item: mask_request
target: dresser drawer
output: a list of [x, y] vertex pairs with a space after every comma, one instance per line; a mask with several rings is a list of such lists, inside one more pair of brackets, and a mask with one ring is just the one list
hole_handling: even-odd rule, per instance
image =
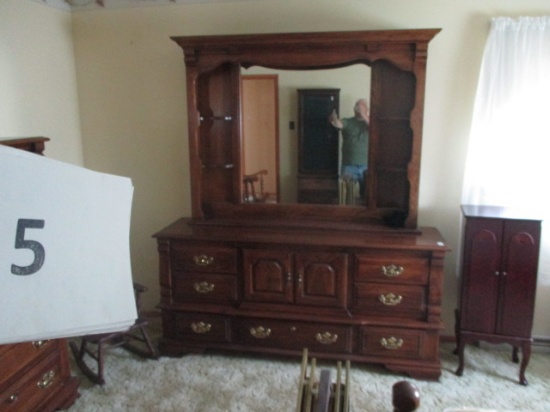
[[370, 281], [389, 282], [419, 284], [427, 284], [430, 268], [430, 262], [429, 258], [419, 255], [415, 255], [384, 253], [379, 255], [361, 254], [356, 255], [356, 281]]
[[237, 279], [235, 275], [214, 274], [204, 273], [196, 273], [176, 272], [172, 274], [172, 287], [174, 300], [178, 302], [228, 303], [237, 301], [238, 297]]
[[65, 377], [61, 375], [59, 353], [55, 351], [47, 356], [34, 367], [18, 377], [17, 381], [6, 388], [0, 391], [0, 410], [4, 412], [13, 411], [34, 411], [43, 400], [54, 394], [63, 383]]
[[353, 311], [363, 313], [361, 314], [388, 317], [397, 317], [420, 320], [424, 320], [426, 316], [426, 288], [422, 286], [416, 286], [376, 283], [356, 283], [354, 286], [354, 302]]
[[183, 341], [202, 342], [230, 342], [231, 331], [229, 319], [225, 317], [207, 314], [185, 313], [172, 313], [164, 314], [163, 324], [164, 326], [164, 336], [173, 339], [183, 339]]
[[424, 338], [424, 332], [415, 330], [392, 328], [369, 327], [361, 328], [359, 349], [360, 353], [370, 356], [394, 358], [403, 358], [420, 359], [424, 351], [422, 347]]
[[0, 386], [11, 377], [19, 371], [23, 370], [26, 366], [31, 364], [38, 358], [55, 349], [59, 343], [57, 340], [41, 340], [40, 341], [36, 341], [7, 345], [2, 345], [2, 350], [0, 354], [0, 363], [2, 371], [0, 374]]
[[235, 321], [234, 328], [236, 340], [243, 344], [251, 346], [274, 347], [301, 351], [306, 348], [311, 351], [316, 351], [346, 353], [350, 353], [352, 349], [352, 328], [348, 326], [343, 326], [323, 324], [314, 324], [308, 323], [287, 321], [285, 322], [261, 319], [241, 319]]
[[208, 244], [197, 244], [189, 245], [182, 243], [174, 243], [171, 247], [171, 267], [173, 271], [209, 272], [226, 273], [237, 273], [237, 260], [238, 254], [237, 249], [227, 247], [215, 246]]

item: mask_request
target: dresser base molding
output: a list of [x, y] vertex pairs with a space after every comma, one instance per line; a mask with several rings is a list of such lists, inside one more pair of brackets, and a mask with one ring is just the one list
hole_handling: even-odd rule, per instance
[[[159, 348], [163, 356], [174, 357], [181, 357], [186, 355], [211, 353], [226, 354], [230, 353], [249, 356], [272, 357], [287, 359], [285, 358], [297, 359], [301, 358], [300, 350], [290, 350], [255, 347], [240, 345], [227, 345], [221, 344], [205, 346], [201, 344], [182, 343], [182, 341], [163, 338], [159, 342]], [[438, 381], [442, 372], [441, 367], [441, 363], [438, 355], [436, 360], [419, 362], [414, 360], [398, 359], [389, 359], [381, 360], [380, 357], [373, 357], [355, 355], [351, 354], [345, 355], [338, 353], [317, 352], [308, 350], [311, 356], [318, 359], [333, 360], [349, 360], [355, 364], [378, 364], [393, 372], [407, 375], [414, 379], [433, 381]]]

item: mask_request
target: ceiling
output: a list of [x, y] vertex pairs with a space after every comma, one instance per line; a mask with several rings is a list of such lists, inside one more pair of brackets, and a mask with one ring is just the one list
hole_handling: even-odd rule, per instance
[[216, 3], [240, 1], [238, 0], [32, 0], [36, 2], [60, 9], [71, 11], [91, 10], [104, 8], [109, 9], [132, 7], [141, 7], [167, 5], [202, 3]]

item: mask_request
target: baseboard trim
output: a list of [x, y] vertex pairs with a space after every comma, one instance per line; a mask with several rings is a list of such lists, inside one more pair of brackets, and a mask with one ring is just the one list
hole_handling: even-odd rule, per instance
[[[533, 346], [541, 347], [550, 348], [550, 338], [534, 337], [533, 340]], [[456, 343], [456, 339], [454, 335], [441, 335], [440, 338], [440, 343]]]

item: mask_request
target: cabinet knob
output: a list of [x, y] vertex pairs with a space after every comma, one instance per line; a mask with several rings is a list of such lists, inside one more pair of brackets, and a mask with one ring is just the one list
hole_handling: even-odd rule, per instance
[[401, 275], [404, 271], [404, 267], [392, 264], [384, 266], [381, 267], [381, 273], [386, 276], [389, 277], [396, 277]]
[[19, 393], [14, 393], [16, 394], [13, 394], [8, 397], [8, 401], [9, 403], [13, 403], [17, 401], [19, 397]]
[[328, 332], [318, 333], [316, 335], [316, 340], [320, 343], [326, 345], [334, 344], [337, 340], [338, 339], [338, 335], [337, 334], [333, 334], [327, 331]]
[[194, 283], [194, 288], [198, 293], [207, 294], [205, 293], [210, 293], [214, 291], [215, 286], [213, 283], [209, 283], [205, 281], [201, 282], [198, 282]]
[[200, 255], [198, 255], [194, 256], [194, 261], [196, 265], [201, 266], [207, 266], [212, 264], [214, 260], [215, 259], [211, 256], [209, 256], [202, 254]]
[[34, 347], [38, 349], [42, 347], [48, 343], [48, 340], [36, 340], [38, 341], [33, 341], [32, 344]]
[[208, 323], [200, 322], [195, 322], [191, 323], [191, 328], [195, 333], [200, 334], [208, 333], [211, 329], [212, 325]]
[[383, 294], [379, 296], [379, 301], [383, 304], [387, 306], [394, 306], [400, 304], [402, 301], [402, 296], [400, 295], [396, 295], [392, 293], [387, 293], [389, 294], [383, 295]]
[[271, 329], [269, 328], [265, 328], [262, 326], [261, 326], [254, 328], [255, 327], [250, 328], [250, 334], [255, 338], [260, 339], [264, 339], [270, 336], [271, 334]]
[[390, 350], [395, 350], [401, 348], [404, 342], [403, 339], [394, 337], [392, 336], [393, 337], [385, 338], [381, 338], [380, 343], [383, 348]]
[[287, 279], [286, 277], [287, 283], [291, 283], [293, 279], [293, 276], [291, 272], [288, 272], [287, 275]]

